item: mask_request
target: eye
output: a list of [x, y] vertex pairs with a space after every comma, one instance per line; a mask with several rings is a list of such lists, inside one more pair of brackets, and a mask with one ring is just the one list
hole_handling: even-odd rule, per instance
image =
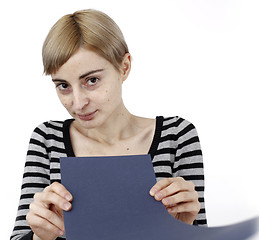
[[87, 84], [90, 86], [94, 86], [92, 85], [98, 84], [96, 83], [100, 80], [99, 79], [95, 77], [91, 77], [93, 78], [87, 79]]
[[61, 92], [63, 94], [69, 93], [71, 89], [71, 87], [66, 83], [60, 83], [56, 85], [56, 87], [60, 93]]
[[56, 86], [59, 90], [64, 90], [68, 88], [68, 84], [64, 83], [61, 83]]

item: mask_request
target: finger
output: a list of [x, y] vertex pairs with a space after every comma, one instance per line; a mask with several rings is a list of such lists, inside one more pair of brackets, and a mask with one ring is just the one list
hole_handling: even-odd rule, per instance
[[166, 187], [172, 183], [173, 179], [174, 178], [167, 178], [163, 179], [159, 181], [152, 187], [150, 191], [150, 195], [153, 196], [162, 189]]
[[55, 206], [54, 205], [50, 205], [50, 206], [49, 210], [54, 212], [56, 214], [63, 220], [63, 210], [55, 208]]
[[68, 201], [72, 201], [73, 198], [71, 193], [61, 184], [57, 182], [55, 182], [53, 183], [49, 186], [45, 188], [43, 192], [47, 192], [51, 191], [54, 192], [64, 198]]
[[179, 192], [173, 195], [162, 199], [162, 202], [165, 207], [169, 207], [174, 206], [180, 203], [187, 202], [198, 202], [198, 193], [195, 191], [189, 192], [191, 191], [185, 191], [183, 192]]
[[194, 185], [192, 182], [188, 181], [186, 181], [182, 178], [174, 178], [171, 180], [171, 184], [163, 188], [154, 195], [155, 199], [159, 201], [166, 197], [170, 196], [182, 191], [195, 191], [194, 189]]
[[178, 204], [175, 206], [167, 208], [168, 212], [173, 214], [180, 213], [193, 213], [193, 215], [195, 215], [199, 212], [200, 208], [200, 206], [199, 202], [185, 202], [187, 203], [182, 203]]
[[50, 191], [45, 191], [47, 192], [36, 193], [34, 196], [34, 200], [35, 204], [43, 206], [49, 209], [50, 205], [54, 205], [57, 210], [63, 210], [67, 211], [71, 209], [72, 206], [71, 203], [59, 195], [54, 192]]
[[63, 219], [55, 212], [45, 208], [40, 207], [35, 204], [32, 203], [30, 206], [30, 212], [35, 215], [46, 220], [53, 225], [54, 225], [58, 228], [63, 231], [65, 230], [64, 227]]
[[40, 233], [42, 232], [45, 236], [46, 234], [46, 232], [57, 235], [57, 236], [65, 234], [64, 233], [64, 231], [56, 226], [52, 224], [44, 218], [41, 218], [40, 216], [32, 214], [33, 213], [29, 212], [26, 217], [26, 219], [30, 226], [33, 231], [34, 232], [38, 235], [42, 235]]

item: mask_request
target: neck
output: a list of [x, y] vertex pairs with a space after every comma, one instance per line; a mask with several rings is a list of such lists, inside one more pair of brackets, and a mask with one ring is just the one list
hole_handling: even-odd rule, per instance
[[82, 134], [98, 142], [103, 143], [110, 145], [112, 145], [121, 140], [130, 137], [134, 131], [134, 127], [133, 125], [134, 121], [131, 121], [136, 117], [129, 112], [125, 107], [123, 103], [122, 104], [117, 110], [118, 111], [113, 112], [111, 116], [106, 120], [104, 124], [95, 128], [89, 129], [80, 129], [81, 134]]

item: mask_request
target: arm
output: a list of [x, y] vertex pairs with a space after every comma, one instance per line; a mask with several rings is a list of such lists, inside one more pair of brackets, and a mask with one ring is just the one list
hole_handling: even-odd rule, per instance
[[161, 201], [165, 206], [170, 214], [182, 221], [190, 224], [201, 225], [206, 224], [206, 219], [204, 201], [204, 181], [203, 162], [199, 139], [194, 125], [183, 119], [178, 118], [175, 125], [172, 126], [169, 134], [173, 136], [172, 140], [175, 145], [174, 149], [175, 155], [172, 164], [172, 168], [173, 178], [165, 178], [158, 182], [151, 190], [150, 194], [155, 197], [156, 200]]
[[18, 208], [17, 215], [13, 232], [10, 239], [31, 239], [31, 230], [26, 220], [26, 216], [29, 210], [29, 206], [33, 200], [34, 194], [41, 191], [50, 184], [49, 174], [49, 161], [47, 153], [47, 148], [44, 142], [46, 142], [44, 132], [43, 125], [39, 125], [33, 132], [30, 140], [26, 158], [22, 183], [21, 190], [21, 194]]
[[23, 239], [32, 239], [32, 233], [31, 228], [26, 220], [26, 216], [29, 212], [29, 205], [33, 202], [35, 193], [43, 191], [51, 183], [50, 178], [50, 154], [49, 154], [51, 146], [47, 145], [48, 141], [51, 138], [48, 136], [53, 136], [53, 132], [50, 132], [48, 123], [44, 123], [37, 127], [33, 132], [30, 141], [26, 159], [21, 190], [21, 195], [17, 215], [14, 228], [10, 240]]

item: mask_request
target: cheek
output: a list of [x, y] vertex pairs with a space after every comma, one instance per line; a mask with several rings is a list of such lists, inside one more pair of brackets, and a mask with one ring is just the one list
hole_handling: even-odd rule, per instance
[[66, 103], [63, 103], [63, 106], [68, 109], [69, 107], [70, 106]]
[[69, 109], [71, 105], [71, 104], [68, 98], [64, 96], [60, 95], [58, 95], [60, 101], [63, 106], [67, 109]]
[[103, 97], [103, 101], [109, 103], [115, 103], [121, 100], [121, 92], [120, 88], [115, 88], [115, 87], [113, 88], [107, 88], [104, 92]]
[[109, 94], [109, 90], [106, 90], [105, 93], [105, 98], [107, 102], [111, 102], [110, 101], [111, 96]]

